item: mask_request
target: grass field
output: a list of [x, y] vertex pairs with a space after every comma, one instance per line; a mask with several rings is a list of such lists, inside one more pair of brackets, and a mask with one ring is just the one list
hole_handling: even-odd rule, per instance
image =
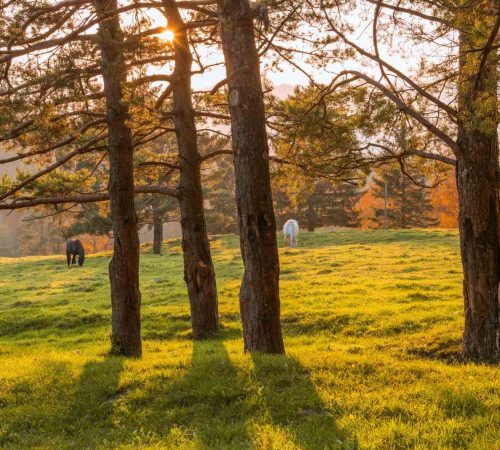
[[190, 338], [189, 310], [182, 275], [182, 257], [178, 240], [167, 243], [164, 256], [151, 255], [146, 247], [141, 262], [141, 276], [144, 356], [137, 361], [108, 356], [110, 324], [107, 270], [110, 255], [89, 256], [83, 269], [66, 270], [64, 256], [0, 260], [0, 448], [63, 448], [298, 449], [407, 449], [450, 449], [455, 448], [500, 449], [500, 367], [463, 364], [459, 356], [462, 325], [461, 271], [456, 231], [342, 231], [301, 235], [298, 249], [281, 250], [282, 319], [287, 356], [244, 355], [239, 319], [237, 296], [242, 268], [236, 236], [212, 239], [223, 329], [215, 339], [193, 343]]

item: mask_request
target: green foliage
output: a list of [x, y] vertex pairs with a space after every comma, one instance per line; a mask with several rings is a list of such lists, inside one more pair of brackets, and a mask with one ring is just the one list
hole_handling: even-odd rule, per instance
[[0, 260], [0, 448], [41, 448], [272, 449], [394, 449], [398, 448], [441, 449], [493, 449], [500, 439], [500, 371], [499, 367], [461, 363], [459, 352], [463, 323], [458, 236], [456, 232], [406, 230], [402, 231], [343, 231], [331, 233], [302, 233], [298, 249], [280, 249], [282, 317], [287, 356], [244, 355], [237, 300], [242, 268], [236, 235], [211, 240], [218, 279], [222, 332], [210, 341], [192, 343], [188, 301], [184, 286], [180, 241], [168, 241], [168, 256], [141, 254], [141, 277], [144, 355], [139, 361], [109, 356], [110, 305], [107, 272], [109, 253], [89, 257], [84, 268], [67, 270], [63, 256]]
[[98, 235], [107, 235], [111, 232], [112, 226], [109, 215], [102, 216], [96, 208], [92, 208], [83, 211], [79, 216], [80, 217], [68, 227], [62, 230], [62, 235], [66, 238], [83, 234]]
[[[382, 174], [374, 176], [374, 194], [376, 198], [383, 199], [385, 195], [384, 190], [387, 183], [387, 220], [389, 228], [411, 228], [418, 227], [423, 228], [437, 226], [438, 220], [433, 215], [433, 208], [429, 196], [429, 190], [414, 184], [412, 180], [398, 168], [385, 170]], [[375, 208], [375, 216], [374, 220], [377, 225], [383, 226], [384, 222], [384, 208]], [[425, 180], [413, 174], [412, 179], [425, 184]]]
[[336, 185], [324, 180], [314, 183], [314, 190], [310, 193], [301, 198], [297, 199], [295, 203], [291, 202], [285, 191], [279, 191], [275, 193], [274, 197], [276, 205], [275, 210], [278, 224], [282, 225], [293, 216], [293, 218], [299, 220], [299, 226], [313, 230], [318, 227], [327, 226], [352, 227], [359, 225], [357, 203], [361, 197], [361, 193], [357, 186], [344, 183]]
[[360, 152], [357, 148], [359, 144], [357, 135], [364, 123], [364, 117], [356, 106], [360, 99], [360, 92], [355, 89], [346, 89], [328, 94], [325, 87], [296, 87], [294, 94], [273, 106], [273, 113], [276, 117], [273, 127], [273, 149], [280, 158], [284, 159], [287, 163], [277, 163], [275, 170], [275, 184], [285, 190], [293, 203], [313, 192], [315, 184], [318, 180], [327, 179], [334, 183], [344, 180], [363, 179], [366, 174], [358, 165]]
[[[220, 155], [216, 158], [207, 160], [202, 169], [202, 182], [204, 190], [205, 212], [208, 232], [212, 234], [219, 234], [236, 233], [238, 228], [235, 192], [235, 182], [234, 167], [232, 161], [232, 155]], [[231, 144], [228, 139], [221, 137], [212, 137], [206, 134], [199, 137], [199, 150], [201, 155], [205, 156], [214, 152], [218, 151], [231, 149]]]

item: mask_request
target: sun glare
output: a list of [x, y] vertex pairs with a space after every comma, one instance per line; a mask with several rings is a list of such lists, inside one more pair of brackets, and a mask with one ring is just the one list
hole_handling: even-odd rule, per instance
[[173, 31], [169, 29], [165, 29], [163, 32], [158, 35], [160, 39], [166, 42], [171, 43], [173, 42], [174, 38], [175, 35]]

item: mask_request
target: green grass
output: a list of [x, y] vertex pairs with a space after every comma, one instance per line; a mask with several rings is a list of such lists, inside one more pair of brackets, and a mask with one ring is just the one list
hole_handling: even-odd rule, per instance
[[66, 270], [64, 256], [0, 260], [0, 448], [63, 448], [300, 449], [405, 449], [500, 448], [500, 368], [462, 363], [459, 355], [462, 326], [461, 271], [456, 231], [340, 231], [300, 235], [299, 249], [281, 249], [281, 298], [286, 357], [243, 354], [237, 296], [242, 268], [236, 236], [213, 238], [212, 245], [218, 278], [222, 332], [207, 342], [192, 343], [187, 299], [182, 277], [182, 257], [178, 240], [167, 243], [164, 256], [149, 255], [147, 247], [141, 261], [141, 277], [144, 356], [138, 361], [109, 356], [110, 309], [107, 274], [108, 254], [89, 257], [82, 269]]

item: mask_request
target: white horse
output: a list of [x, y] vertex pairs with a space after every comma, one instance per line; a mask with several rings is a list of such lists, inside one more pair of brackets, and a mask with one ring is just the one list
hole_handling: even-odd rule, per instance
[[293, 219], [290, 219], [285, 223], [283, 228], [284, 240], [284, 246], [286, 246], [287, 236], [289, 239], [289, 246], [290, 248], [297, 247], [297, 238], [299, 231], [299, 225], [297, 221]]

